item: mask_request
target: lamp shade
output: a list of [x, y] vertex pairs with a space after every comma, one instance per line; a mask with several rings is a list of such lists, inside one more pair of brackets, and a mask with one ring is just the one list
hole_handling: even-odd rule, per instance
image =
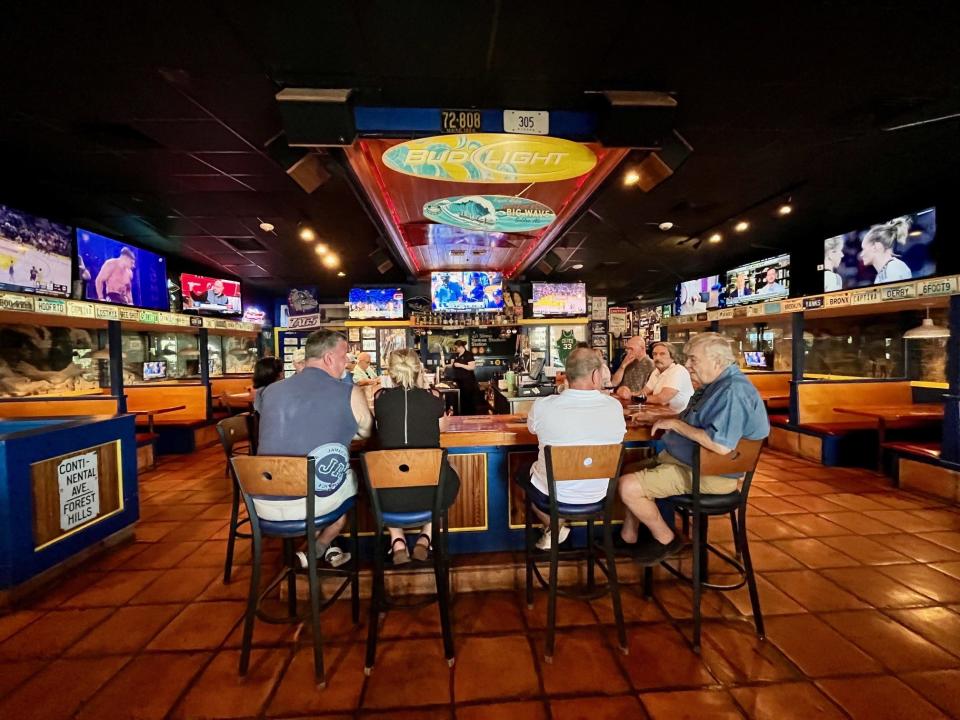
[[949, 329], [941, 326], [935, 325], [932, 318], [927, 317], [922, 320], [921, 326], [906, 331], [903, 336], [904, 339], [932, 339], [945, 338], [949, 337], [950, 333]]

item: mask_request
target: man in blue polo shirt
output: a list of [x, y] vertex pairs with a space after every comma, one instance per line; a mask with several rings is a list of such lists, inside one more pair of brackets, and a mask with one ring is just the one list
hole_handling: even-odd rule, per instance
[[[652, 548], [644, 548], [643, 560], [657, 563], [679, 552], [684, 543], [662, 517], [655, 503], [657, 499], [691, 492], [693, 451], [696, 445], [722, 455], [729, 454], [743, 438], [757, 440], [769, 435], [769, 423], [763, 403], [756, 389], [739, 369], [729, 341], [718, 333], [701, 333], [693, 337], [685, 346], [686, 364], [694, 383], [703, 386], [702, 396], [680, 418], [660, 419], [652, 427], [653, 432], [663, 429], [663, 450], [656, 456], [656, 466], [624, 475], [619, 482], [620, 495], [628, 510], [620, 533], [625, 544], [636, 544], [639, 523], [647, 525], [653, 537]], [[726, 494], [736, 490], [739, 477], [702, 476], [701, 491], [706, 494]]]

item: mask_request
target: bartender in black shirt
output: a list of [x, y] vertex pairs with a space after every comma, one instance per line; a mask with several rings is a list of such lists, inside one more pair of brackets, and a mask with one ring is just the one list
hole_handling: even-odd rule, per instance
[[457, 339], [454, 343], [456, 353], [451, 362], [454, 378], [460, 390], [460, 415], [475, 415], [475, 397], [478, 391], [478, 386], [475, 372], [476, 364], [474, 355], [467, 349], [465, 341]]

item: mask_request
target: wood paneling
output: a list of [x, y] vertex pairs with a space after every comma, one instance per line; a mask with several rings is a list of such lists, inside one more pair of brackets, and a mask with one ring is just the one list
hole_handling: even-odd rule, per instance
[[306, 494], [308, 478], [308, 458], [289, 457], [238, 455], [231, 459], [236, 476], [241, 486], [248, 495], [266, 495], [304, 498]]
[[960, 502], [960, 472], [955, 471], [932, 464], [919, 462], [901, 457], [899, 461], [899, 484], [901, 488], [923, 492], [955, 503]]
[[100, 395], [93, 395], [89, 399], [77, 400], [45, 400], [21, 402], [13, 401], [0, 401], [0, 417], [10, 418], [27, 417], [57, 417], [64, 416], [115, 415], [117, 411], [117, 400], [112, 397], [107, 397]]
[[794, 431], [779, 427], [771, 427], [770, 434], [768, 438], [768, 446], [772, 449], [797, 455], [800, 455], [800, 434]]
[[834, 412], [833, 408], [842, 405], [899, 405], [912, 403], [912, 390], [909, 380], [895, 382], [857, 382], [799, 383], [797, 387], [799, 407], [798, 423], [847, 423], [862, 422], [862, 419], [848, 414]]
[[798, 433], [798, 454], [817, 463], [822, 463], [822, 438], [806, 434]]
[[[206, 421], [206, 412], [207, 388], [201, 385], [167, 385], [152, 387], [131, 387], [125, 388], [128, 410], [142, 410], [183, 405], [185, 409], [154, 416], [154, 425], [177, 424]], [[142, 422], [146, 422], [145, 417]]]
[[488, 504], [487, 494], [488, 474], [487, 458], [485, 453], [472, 453], [470, 454], [448, 455], [448, 462], [460, 477], [460, 489], [456, 500], [449, 510], [450, 529], [467, 528], [486, 528], [488, 524], [487, 520]]
[[754, 372], [744, 374], [756, 388], [759, 392], [769, 392], [786, 395], [789, 394], [791, 377], [791, 373], [775, 373]]
[[246, 392], [252, 385], [252, 376], [210, 378], [211, 393], [215, 403], [219, 401], [219, 397], [222, 393], [233, 394]]
[[[34, 514], [33, 519], [34, 547], [39, 547], [66, 535], [96, 523], [101, 518], [121, 508], [122, 482], [119, 460], [120, 441], [113, 441], [31, 464], [31, 479]], [[63, 461], [92, 452], [96, 452], [98, 472], [99, 514], [67, 531], [60, 528], [60, 492], [58, 482], [58, 466]]]

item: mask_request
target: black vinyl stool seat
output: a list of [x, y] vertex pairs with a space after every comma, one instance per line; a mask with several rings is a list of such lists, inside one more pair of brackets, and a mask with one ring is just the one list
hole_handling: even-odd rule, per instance
[[[623, 457], [623, 444], [586, 446], [544, 446], [548, 493], [544, 494], [529, 481], [518, 483], [525, 489], [525, 542], [526, 598], [528, 609], [533, 607], [533, 580], [548, 591], [547, 632], [544, 657], [546, 662], [552, 662], [555, 644], [556, 602], [557, 595], [588, 601], [610, 594], [617, 628], [619, 648], [626, 655], [628, 650], [619, 591], [612, 531], [612, 515]], [[557, 482], [592, 479], [608, 478], [606, 495], [603, 501], [587, 504], [560, 503], [557, 499]], [[545, 579], [534, 557], [536, 537], [533, 528], [533, 505], [550, 517], [549, 577]], [[557, 580], [560, 558], [572, 560], [587, 560], [586, 588], [581, 591], [569, 591], [560, 588]], [[559, 520], [587, 523], [587, 541], [585, 547], [566, 550], [559, 549]], [[598, 586], [595, 581], [595, 567], [599, 567], [609, 580], [606, 585]], [[595, 522], [600, 520], [602, 528], [602, 541], [595, 538]]]
[[[450, 611], [448, 531], [449, 523], [447, 510], [443, 507], [444, 481], [447, 451], [439, 449], [415, 449], [406, 448], [362, 453], [362, 466], [375, 524], [374, 563], [369, 625], [364, 673], [370, 675], [374, 667], [380, 619], [390, 609], [412, 609], [436, 602], [439, 608], [445, 656], [450, 667], [454, 664], [455, 658]], [[433, 548], [430, 558], [423, 562], [412, 559], [407, 564], [386, 568], [385, 553], [379, 540], [385, 527], [411, 528], [422, 526], [432, 521]], [[397, 602], [386, 594], [385, 577], [387, 573], [400, 573], [420, 570], [425, 567], [432, 567], [436, 585], [436, 592], [414, 602]], [[434, 486], [433, 507], [405, 512], [383, 512], [379, 493], [384, 490]]]
[[[308, 617], [297, 610], [296, 574], [307, 574], [309, 590], [309, 617], [312, 627], [316, 683], [325, 688], [325, 677], [320, 613], [331, 605], [350, 587], [353, 624], [359, 624], [359, 540], [357, 522], [356, 497], [350, 497], [332, 511], [320, 516], [316, 516], [315, 473], [314, 457], [236, 456], [230, 461], [250, 519], [252, 546], [252, 571], [243, 631], [239, 674], [247, 675], [255, 620], [273, 623], [301, 623]], [[318, 560], [315, 533], [335, 521], [348, 512], [353, 557], [347, 565], [336, 568], [320, 568]], [[304, 499], [305, 519], [277, 521], [261, 519], [257, 513], [255, 500], [281, 500]], [[285, 567], [261, 590], [261, 564], [262, 544], [265, 537], [282, 539]], [[269, 615], [261, 609], [261, 604], [285, 579], [287, 583], [287, 614], [282, 616]], [[319, 579], [326, 577], [343, 579], [334, 592], [321, 603]], [[304, 540], [307, 568], [302, 570], [296, 555], [296, 540]]]
[[[742, 439], [729, 455], [721, 456], [694, 444], [692, 472], [692, 492], [667, 498], [682, 517], [685, 531], [692, 526], [692, 576], [687, 576], [669, 561], [662, 563], [665, 569], [677, 577], [692, 584], [694, 621], [693, 649], [699, 653], [701, 633], [701, 598], [703, 588], [724, 591], [735, 590], [747, 585], [751, 602], [757, 635], [763, 640], [765, 634], [755, 577], [750, 555], [746, 526], [746, 515], [749, 491], [759, 458], [763, 440]], [[736, 557], [728, 554], [708, 542], [708, 519], [717, 516], [729, 516], [731, 520]], [[743, 475], [743, 480], [738, 490], [723, 494], [705, 494], [700, 491], [701, 477], [708, 475]], [[706, 578], [708, 552], [713, 554], [736, 571], [738, 578], [736, 582], [728, 584], [709, 583]], [[652, 573], [648, 570], [645, 577], [647, 584]]]
[[257, 424], [255, 416], [246, 413], [229, 417], [217, 423], [216, 428], [226, 457], [227, 471], [232, 483], [231, 512], [224, 569], [224, 583], [229, 583], [231, 579], [236, 538], [249, 539], [253, 536], [247, 530], [240, 530], [241, 526], [249, 525], [249, 517], [240, 518], [240, 488], [231, 463], [232, 458], [245, 453], [254, 455], [256, 446], [255, 433]]

